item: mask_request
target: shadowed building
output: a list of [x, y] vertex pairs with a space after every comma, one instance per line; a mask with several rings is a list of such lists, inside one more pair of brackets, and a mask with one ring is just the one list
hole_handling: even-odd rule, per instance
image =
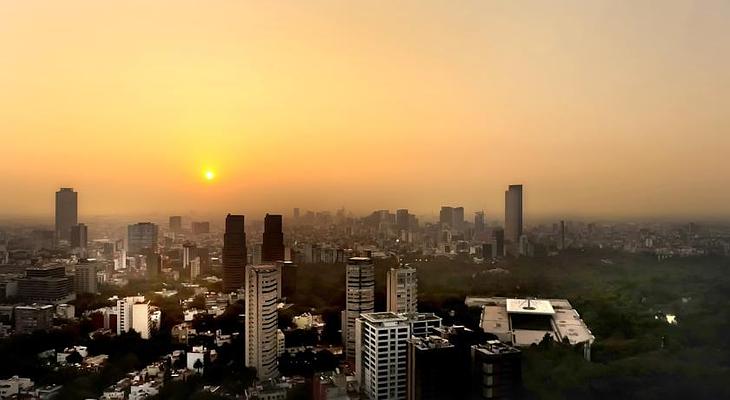
[[86, 225], [82, 223], [80, 223], [71, 227], [70, 236], [70, 243], [72, 248], [77, 248], [86, 249], [88, 244], [88, 229]]
[[265, 218], [262, 249], [262, 262], [269, 262], [284, 261], [284, 256], [285, 248], [283, 240], [282, 219], [282, 215], [267, 214]]
[[77, 193], [71, 188], [62, 188], [56, 193], [55, 204], [55, 231], [56, 239], [59, 240], [70, 241], [71, 228], [78, 223], [78, 210]]
[[519, 242], [523, 232], [523, 185], [509, 185], [508, 189], [505, 193], [505, 228], [504, 232], [507, 254], [514, 256], [518, 255]]
[[242, 215], [234, 215], [228, 214], [226, 218], [223, 249], [222, 253], [223, 261], [223, 288], [224, 292], [229, 293], [236, 291], [244, 286], [245, 276], [245, 269], [247, 257], [246, 240], [246, 236], [244, 228], [245, 217]]
[[128, 226], [128, 232], [127, 253], [130, 255], [141, 255], [143, 249], [157, 249], [158, 239], [158, 227], [156, 224], [149, 222], [142, 222]]

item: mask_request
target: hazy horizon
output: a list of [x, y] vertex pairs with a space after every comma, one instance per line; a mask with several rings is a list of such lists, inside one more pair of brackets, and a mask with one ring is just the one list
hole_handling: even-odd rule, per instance
[[[144, 2], [51, 1], [3, 2], [0, 11], [0, 89], [0, 115], [3, 149], [0, 182], [8, 190], [0, 199], [0, 218], [44, 217], [53, 215], [53, 193], [60, 187], [72, 187], [79, 192], [79, 216], [184, 214], [193, 209], [203, 215], [291, 213], [291, 207], [314, 210], [348, 208], [361, 215], [379, 208], [408, 208], [417, 214], [435, 215], [441, 205], [465, 206], [469, 220], [474, 210], [486, 210], [488, 220], [503, 219], [504, 191], [510, 183], [525, 184], [525, 222], [549, 216], [581, 216], [597, 218], [727, 218], [730, 214], [729, 133], [730, 87], [730, 2], [542, 1], [510, 2], [484, 1], [417, 1], [353, 3], [329, 1], [260, 3], [172, 1]], [[205, 180], [204, 172], [215, 172], [215, 179]]]

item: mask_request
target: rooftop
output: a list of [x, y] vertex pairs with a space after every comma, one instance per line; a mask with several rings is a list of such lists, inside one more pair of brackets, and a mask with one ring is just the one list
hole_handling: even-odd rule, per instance
[[408, 321], [405, 317], [399, 315], [391, 312], [377, 312], [373, 313], [369, 313], [361, 314], [360, 317], [364, 319], [374, 323], [391, 322], [395, 322]]
[[538, 314], [551, 315], [555, 313], [550, 300], [543, 300], [531, 299], [506, 299], [506, 308], [508, 313]]
[[477, 345], [471, 346], [476, 350], [488, 354], [499, 354], [520, 353], [520, 350], [516, 348], [505, 343], [501, 342], [497, 340], [490, 340], [485, 343]]

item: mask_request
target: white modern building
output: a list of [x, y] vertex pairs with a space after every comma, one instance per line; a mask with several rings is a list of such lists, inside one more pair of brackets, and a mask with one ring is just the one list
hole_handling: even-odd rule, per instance
[[373, 313], [375, 310], [375, 276], [374, 265], [369, 257], [353, 257], [348, 259], [346, 267], [346, 308], [343, 312], [342, 324], [343, 340], [347, 360], [351, 361], [355, 361], [356, 353], [355, 322], [360, 315], [366, 313]]
[[256, 368], [259, 380], [263, 380], [278, 377], [277, 353], [278, 339], [277, 333], [278, 323], [277, 305], [279, 297], [278, 281], [280, 281], [278, 268], [272, 264], [250, 265], [246, 267], [245, 287], [246, 291], [246, 301], [245, 324], [246, 329], [245, 346], [245, 366]]
[[425, 337], [436, 329], [441, 327], [441, 319], [431, 313], [422, 313], [398, 314], [390, 312], [364, 313], [356, 321], [356, 352], [355, 373], [359, 383], [361, 392], [369, 400], [390, 399], [407, 399], [407, 351], [409, 338], [418, 337]]
[[591, 345], [595, 341], [595, 337], [582, 319], [579, 314], [566, 299], [523, 299], [496, 297], [489, 298], [467, 297], [465, 302], [467, 306], [478, 306], [482, 308], [480, 327], [486, 332], [496, 335], [500, 341], [520, 347], [525, 347], [541, 342], [546, 335], [556, 341], [562, 342], [566, 341], [575, 346], [582, 346], [585, 359], [590, 360]]
[[143, 339], [149, 339], [151, 327], [150, 308], [149, 302], [145, 300], [145, 296], [132, 296], [117, 300], [117, 334], [133, 330], [139, 333]]
[[387, 311], [397, 313], [412, 313], [417, 312], [417, 281], [416, 268], [406, 266], [405, 267], [393, 268], [388, 271], [387, 278]]

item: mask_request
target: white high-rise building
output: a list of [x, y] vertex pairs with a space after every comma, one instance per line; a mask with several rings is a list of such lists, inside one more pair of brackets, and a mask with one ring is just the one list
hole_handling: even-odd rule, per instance
[[277, 377], [278, 373], [277, 355], [278, 339], [277, 333], [278, 325], [277, 305], [279, 297], [279, 271], [276, 265], [248, 265], [246, 269], [245, 285], [246, 295], [245, 327], [246, 331], [245, 344], [245, 366], [256, 368], [259, 380], [264, 380]]
[[436, 329], [441, 327], [441, 319], [431, 313], [408, 313], [398, 314], [391, 312], [363, 313], [356, 321], [356, 344], [355, 375], [360, 385], [360, 389], [367, 399], [373, 400], [388, 399], [407, 399], [407, 355], [408, 341], [413, 337], [426, 337]]
[[415, 268], [406, 266], [407, 267], [393, 268], [388, 271], [387, 278], [387, 311], [397, 313], [412, 313], [417, 312], [417, 277]]
[[150, 303], [146, 301], [144, 296], [132, 296], [117, 300], [117, 335], [129, 331], [133, 329], [140, 334], [143, 339], [149, 339], [151, 323], [150, 316]]
[[407, 379], [407, 348], [410, 335], [410, 326], [406, 318], [390, 312], [362, 314], [356, 321], [357, 350], [356, 359], [356, 376], [360, 384], [360, 389], [365, 398], [370, 400], [391, 399], [406, 399]]
[[189, 269], [190, 271], [190, 277], [191, 281], [196, 279], [200, 274], [200, 263], [201, 265], [200, 257], [195, 257], [190, 263]]
[[343, 312], [342, 324], [343, 340], [345, 348], [346, 358], [351, 361], [355, 361], [356, 352], [355, 323], [356, 319], [363, 313], [373, 313], [375, 307], [374, 303], [375, 293], [375, 277], [374, 266], [370, 258], [366, 257], [353, 257], [348, 259], [346, 270], [346, 308]]

